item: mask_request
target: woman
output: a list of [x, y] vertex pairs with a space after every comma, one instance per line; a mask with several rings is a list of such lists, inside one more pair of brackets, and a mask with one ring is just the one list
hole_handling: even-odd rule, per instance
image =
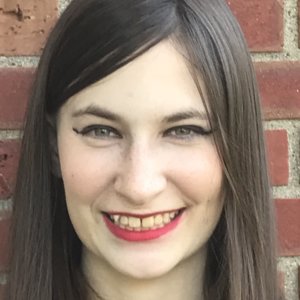
[[53, 299], [168, 299], [245, 300], [278, 299], [272, 205], [270, 198], [258, 93], [250, 56], [237, 23], [223, 0], [74, 0], [61, 17], [51, 35], [41, 58], [27, 115], [14, 204], [11, 265], [9, 283], [6, 299], [14, 300]]

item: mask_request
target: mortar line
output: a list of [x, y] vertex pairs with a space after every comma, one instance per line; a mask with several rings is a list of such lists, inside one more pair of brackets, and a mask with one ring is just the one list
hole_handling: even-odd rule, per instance
[[11, 130], [0, 129], [0, 139], [3, 140], [18, 140], [22, 139], [22, 136], [23, 134], [22, 130], [15, 130], [11, 129]]
[[39, 60], [39, 56], [0, 56], [0, 67], [3, 68], [19, 68], [17, 67], [26, 68], [36, 68], [38, 64]]
[[284, 50], [287, 52], [292, 52], [296, 50], [299, 50], [298, 45], [298, 36], [297, 7], [298, 5], [297, 0], [285, 0], [284, 9]]
[[12, 212], [13, 206], [13, 202], [11, 198], [10, 198], [6, 200], [0, 200], [0, 220], [2, 219], [6, 219]]
[[289, 162], [290, 166], [289, 171], [290, 178], [289, 179], [289, 185], [293, 186], [300, 191], [300, 130], [300, 126], [296, 126], [288, 130], [288, 138]]
[[59, 0], [58, 6], [59, 10], [59, 14], [61, 14], [67, 6], [71, 1], [72, 0], [68, 0], [62, 1], [64, 0]]
[[278, 269], [279, 269], [284, 272], [284, 281], [285, 299], [293, 300], [297, 300], [298, 298], [298, 281], [297, 279], [298, 267], [300, 264], [300, 256], [294, 256], [290, 257], [279, 257], [278, 260]]
[[3, 285], [5, 285], [7, 283], [8, 275], [6, 272], [0, 272], [0, 286]]

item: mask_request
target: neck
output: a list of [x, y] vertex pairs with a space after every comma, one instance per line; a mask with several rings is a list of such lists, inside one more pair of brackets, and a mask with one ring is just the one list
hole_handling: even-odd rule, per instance
[[202, 286], [206, 256], [206, 250], [202, 250], [184, 260], [169, 272], [159, 277], [147, 279], [133, 278], [120, 273], [114, 269], [104, 261], [98, 258], [96, 259], [91, 252], [83, 251], [83, 270], [91, 287], [103, 298], [97, 298], [94, 293], [89, 295], [89, 300], [109, 299], [124, 300], [155, 300], [159, 299], [170, 300], [199, 300], [203, 299], [202, 292]]

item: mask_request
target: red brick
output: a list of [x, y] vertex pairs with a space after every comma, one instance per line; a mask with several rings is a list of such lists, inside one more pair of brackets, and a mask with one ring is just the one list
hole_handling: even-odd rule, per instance
[[253, 52], [276, 51], [282, 51], [283, 45], [283, 0], [263, 0], [265, 1], [257, 0], [227, 0], [227, 1], [233, 12], [236, 16], [245, 34], [249, 47]]
[[289, 119], [300, 118], [300, 61], [295, 62], [264, 62], [256, 63], [255, 65], [259, 87], [262, 99], [262, 102], [265, 119]]
[[56, 20], [58, 15], [57, 0], [49, 0], [45, 1], [41, 0], [2, 0], [0, 3], [0, 55], [36, 55], [40, 53], [47, 37]]
[[28, 68], [2, 68], [0, 71], [0, 108], [0, 128], [5, 129], [14, 129], [19, 128], [22, 126], [25, 110], [31, 87], [33, 79], [34, 69]]
[[275, 203], [276, 203], [277, 220], [277, 225], [279, 245], [279, 254], [282, 256], [299, 256], [300, 254], [300, 199], [277, 199]]
[[0, 141], [0, 199], [5, 199], [11, 196], [14, 189], [17, 168], [19, 156], [19, 148], [20, 144], [19, 141], [11, 140], [5, 141]]
[[288, 138], [286, 130], [267, 130], [265, 133], [266, 141], [268, 162], [269, 172], [271, 179], [272, 185], [277, 186], [288, 185], [289, 174], [288, 153]]
[[9, 234], [10, 224], [11, 226], [10, 218], [6, 218], [8, 219], [0, 220], [0, 271], [7, 270], [8, 265], [9, 247]]

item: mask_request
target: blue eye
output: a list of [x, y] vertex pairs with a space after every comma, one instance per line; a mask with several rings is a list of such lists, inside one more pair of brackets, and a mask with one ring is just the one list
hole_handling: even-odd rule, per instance
[[109, 126], [101, 125], [92, 125], [85, 127], [81, 130], [79, 130], [75, 128], [73, 128], [73, 131], [84, 136], [86, 136], [96, 138], [121, 138], [121, 136], [116, 129], [113, 128]]
[[212, 133], [212, 130], [208, 129], [204, 129], [204, 128], [200, 126], [190, 125], [186, 125], [184, 126], [179, 126], [168, 129], [164, 134], [164, 136], [168, 136], [173, 138], [186, 139], [190, 139], [197, 136], [203, 136], [208, 135]]

